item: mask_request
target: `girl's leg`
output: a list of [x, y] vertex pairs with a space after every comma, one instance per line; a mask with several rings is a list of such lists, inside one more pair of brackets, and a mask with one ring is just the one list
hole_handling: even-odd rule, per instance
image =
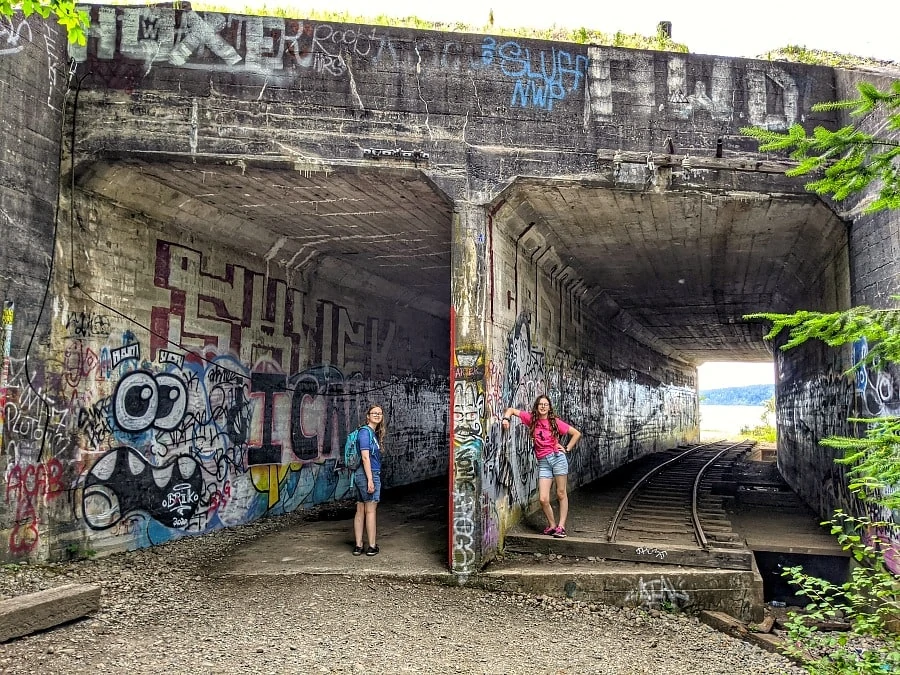
[[541, 507], [550, 527], [554, 527], [556, 523], [550, 501], [550, 489], [554, 479], [552, 478], [539, 478], [539, 499]]
[[369, 547], [376, 547], [376, 510], [379, 502], [371, 502], [365, 502], [365, 527]]
[[559, 475], [555, 477], [557, 498], [559, 503], [559, 522], [558, 524], [560, 528], [565, 528], [568, 511], [567, 480], [567, 475]]
[[363, 537], [363, 532], [365, 512], [365, 504], [362, 502], [357, 502], [356, 507], [356, 513], [354, 519], [354, 527], [355, 543], [357, 547], [362, 547]]

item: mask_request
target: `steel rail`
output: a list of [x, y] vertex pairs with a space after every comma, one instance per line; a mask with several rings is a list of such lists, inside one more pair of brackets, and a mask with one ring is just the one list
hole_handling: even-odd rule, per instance
[[612, 519], [606, 535], [607, 542], [614, 542], [621, 518], [634, 496], [641, 486], [659, 471], [670, 464], [681, 460], [688, 455], [693, 453], [703, 448], [719, 444], [725, 441], [717, 441], [703, 444], [699, 444], [689, 449], [675, 457], [653, 468], [640, 478], [622, 500]]
[[709, 544], [701, 523], [698, 511], [698, 505], [699, 489], [700, 483], [707, 469], [717, 462], [722, 455], [736, 447], [740, 446], [748, 442], [746, 439], [745, 440], [731, 445], [725, 448], [719, 452], [708, 461], [704, 465], [697, 474], [694, 481], [692, 493], [691, 513], [692, 523], [696, 540], [699, 546], [704, 550], [708, 550]]

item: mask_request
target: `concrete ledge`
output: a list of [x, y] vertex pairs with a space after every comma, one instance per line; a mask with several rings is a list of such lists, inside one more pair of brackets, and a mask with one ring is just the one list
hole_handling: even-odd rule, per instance
[[516, 565], [505, 569], [498, 564], [469, 578], [468, 584], [489, 590], [546, 595], [615, 606], [651, 609], [675, 608], [685, 611], [710, 610], [739, 617], [748, 622], [763, 619], [763, 582], [757, 573], [749, 571], [691, 569], [660, 565], [576, 564]]
[[70, 584], [0, 601], [0, 643], [6, 641], [68, 622], [96, 611], [100, 606], [100, 586], [91, 584]]

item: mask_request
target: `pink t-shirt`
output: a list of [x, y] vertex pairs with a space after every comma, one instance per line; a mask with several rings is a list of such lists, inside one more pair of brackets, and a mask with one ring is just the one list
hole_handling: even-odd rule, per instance
[[[554, 432], [548, 419], [538, 419], [534, 429], [534, 439], [533, 437], [534, 451], [537, 459], [541, 459], [551, 454], [557, 450], [559, 438]], [[565, 422], [561, 419], [557, 418], [556, 423], [559, 432], [559, 436], [564, 436], [569, 433], [570, 425]], [[530, 426], [532, 419], [531, 413], [520, 410], [519, 415], [521, 422], [527, 426]]]

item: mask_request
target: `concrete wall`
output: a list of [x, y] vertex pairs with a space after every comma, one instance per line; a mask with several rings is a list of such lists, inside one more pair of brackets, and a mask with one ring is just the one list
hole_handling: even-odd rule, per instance
[[[846, 488], [846, 469], [833, 462], [841, 454], [820, 445], [821, 439], [834, 435], [862, 435], [863, 429], [847, 422], [847, 418], [888, 416], [900, 414], [900, 369], [894, 366], [879, 370], [869, 366], [850, 378], [845, 373], [865, 352], [867, 346], [864, 340], [851, 348], [831, 349], [817, 342], [778, 356], [778, 383], [779, 467], [790, 485], [826, 520], [838, 508], [853, 514], [861, 514], [870, 509], [853, 498]], [[864, 215], [863, 210], [875, 197], [875, 190], [871, 188], [833, 207], [846, 218], [848, 227], [846, 257], [848, 274], [845, 279], [824, 278], [822, 297], [796, 309], [836, 311], [859, 305], [881, 308], [898, 307], [897, 301], [890, 296], [900, 293], [900, 215], [896, 210]], [[858, 98], [856, 82], [871, 82], [883, 89], [889, 89], [891, 79], [875, 73], [837, 71], [834, 101]], [[842, 125], [862, 123], [862, 129], [880, 136], [885, 136], [882, 117], [872, 115], [861, 121], [846, 114], [840, 121]], [[900, 513], [869, 512], [874, 519], [900, 521]], [[900, 572], [900, 562], [895, 558], [891, 564]]]
[[[66, 505], [36, 529], [42, 539], [45, 525], [67, 530], [46, 543], [57, 558], [68, 548], [103, 552], [145, 546], [349, 496], [349, 473], [338, 462], [346, 432], [360, 423], [370, 401], [383, 405], [389, 426], [384, 473], [386, 487], [446, 474], [447, 320], [396, 307], [374, 289], [367, 297], [320, 276], [285, 280], [237, 250], [144, 220], [137, 215], [82, 196], [75, 238], [76, 259], [60, 256], [65, 266], [55, 275], [50, 343], [28, 377], [48, 384], [44, 399], [52, 405], [46, 439], [55, 474], [46, 481]], [[14, 360], [13, 384], [23, 405], [32, 400], [20, 362]], [[13, 424], [7, 443], [22, 444], [29, 429]]]
[[93, 7], [89, 45], [71, 50], [85, 79], [81, 113], [91, 122], [79, 128], [77, 148], [82, 161], [95, 153], [151, 151], [264, 155], [294, 154], [311, 165], [364, 160], [364, 149], [386, 147], [427, 151], [432, 158], [426, 170], [453, 198], [485, 203], [517, 175], [558, 176], [596, 171], [597, 148], [665, 152], [670, 142], [676, 153], [711, 155], [722, 138], [725, 152], [754, 151], [757, 144], [739, 134], [741, 126], [755, 124], [783, 130], [796, 121], [808, 126], [836, 120], [835, 113], [809, 113], [812, 104], [833, 99], [833, 70], [804, 65], [590, 46], [535, 40], [212, 13], [157, 7]]
[[592, 308], [582, 306], [579, 298], [515, 248], [522, 245], [498, 227], [492, 238], [491, 308], [488, 379], [485, 394], [488, 427], [483, 459], [484, 545], [485, 556], [491, 555], [491, 544], [501, 540], [522, 511], [537, 510], [537, 465], [526, 426], [514, 423], [509, 433], [504, 433], [499, 420], [507, 406], [530, 410], [537, 395], [548, 394], [558, 415], [578, 428], [584, 436], [570, 456], [570, 488], [584, 485], [635, 458], [699, 438], [699, 418], [694, 367], [666, 358], [619, 331], [611, 330]]
[[[41, 394], [47, 389], [38, 356], [49, 332], [50, 310], [44, 302], [55, 251], [54, 225], [60, 177], [60, 149], [66, 76], [65, 34], [53, 23], [45, 23], [35, 17], [26, 19], [18, 13], [11, 18], [0, 17], [0, 216], [0, 299], [4, 304], [0, 329], [0, 467], [3, 473], [5, 498], [0, 509], [0, 526], [5, 540], [0, 557], [29, 555], [41, 549], [39, 531], [48, 521], [47, 513], [65, 492], [65, 488], [72, 475], [64, 465], [71, 456], [71, 443], [67, 438], [59, 439], [59, 417]], [[26, 355], [35, 360], [29, 387], [21, 376]]]

